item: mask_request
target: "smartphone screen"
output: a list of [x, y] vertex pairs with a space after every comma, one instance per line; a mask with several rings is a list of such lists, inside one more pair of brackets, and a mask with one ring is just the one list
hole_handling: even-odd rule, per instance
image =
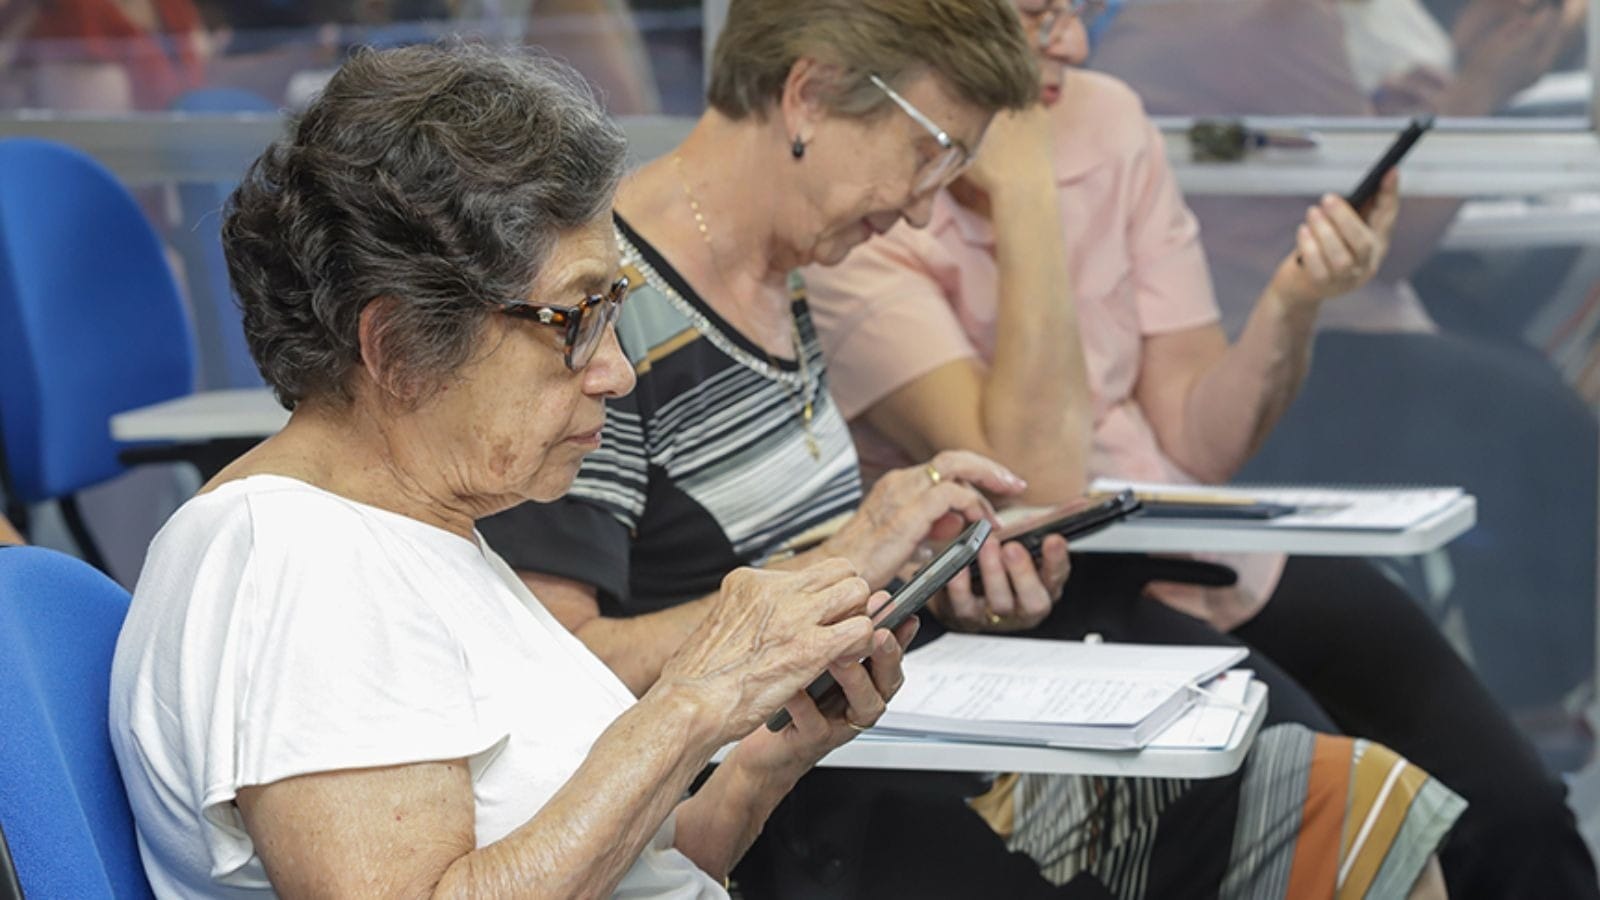
[[991, 531], [990, 523], [984, 519], [972, 523], [940, 553], [926, 564], [899, 590], [880, 607], [868, 614], [877, 622], [877, 628], [894, 629], [919, 610], [962, 568], [970, 564]]

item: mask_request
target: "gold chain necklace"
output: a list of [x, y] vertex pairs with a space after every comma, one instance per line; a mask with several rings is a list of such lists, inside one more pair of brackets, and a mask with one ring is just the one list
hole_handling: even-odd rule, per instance
[[[780, 375], [777, 379], [793, 403], [802, 422], [807, 450], [815, 461], [821, 459], [821, 448], [813, 432], [814, 400], [815, 392], [797, 320], [790, 314], [792, 343], [799, 369], [800, 386], [797, 390], [785, 379], [775, 358], [762, 346], [762, 351], [772, 369]], [[684, 175], [681, 154], [674, 153], [672, 158], [676, 174], [684, 196], [689, 206], [701, 237], [707, 247], [715, 275], [730, 301], [734, 298], [723, 271], [700, 205]]]

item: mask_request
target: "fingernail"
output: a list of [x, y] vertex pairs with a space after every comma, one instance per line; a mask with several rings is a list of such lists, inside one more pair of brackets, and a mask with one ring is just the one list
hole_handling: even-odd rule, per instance
[[1323, 205], [1332, 208], [1336, 206], [1337, 202], [1336, 196], [1330, 193], [1323, 195], [1322, 200]]

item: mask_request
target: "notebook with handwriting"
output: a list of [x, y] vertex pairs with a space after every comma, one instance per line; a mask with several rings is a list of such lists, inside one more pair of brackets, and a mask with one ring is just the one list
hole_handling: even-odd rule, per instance
[[949, 633], [906, 657], [906, 682], [874, 730], [954, 739], [1082, 748], [1131, 750], [1143, 747], [1185, 713], [1198, 695], [1194, 688], [1230, 668], [1247, 656], [1243, 648], [1090, 643]]

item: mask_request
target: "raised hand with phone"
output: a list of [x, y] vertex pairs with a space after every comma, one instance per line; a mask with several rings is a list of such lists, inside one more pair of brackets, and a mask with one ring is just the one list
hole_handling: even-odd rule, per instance
[[1328, 193], [1307, 209], [1306, 216], [1294, 233], [1295, 248], [1280, 264], [1267, 288], [1270, 293], [1295, 306], [1317, 308], [1324, 301], [1359, 288], [1376, 274], [1386, 255], [1399, 209], [1398, 173], [1391, 168], [1381, 176], [1369, 201], [1357, 208], [1348, 198]]

